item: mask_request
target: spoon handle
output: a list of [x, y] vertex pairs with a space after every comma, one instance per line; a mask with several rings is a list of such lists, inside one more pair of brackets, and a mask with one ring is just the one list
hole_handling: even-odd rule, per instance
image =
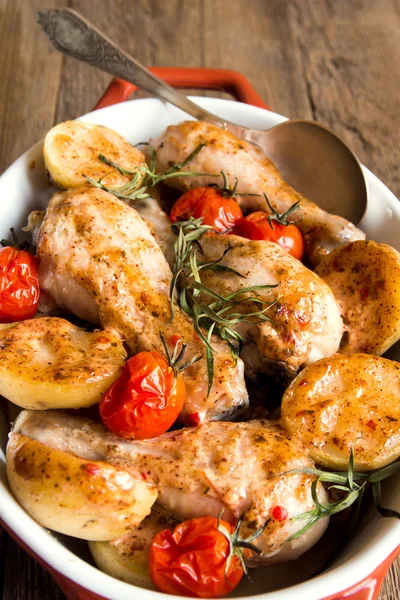
[[153, 74], [136, 60], [117, 46], [85, 18], [72, 9], [40, 9], [37, 14], [37, 21], [58, 51], [66, 55], [87, 63], [108, 73], [126, 80], [157, 97], [167, 101], [197, 119], [212, 122], [221, 127], [225, 126], [225, 121], [203, 109], [178, 92]]

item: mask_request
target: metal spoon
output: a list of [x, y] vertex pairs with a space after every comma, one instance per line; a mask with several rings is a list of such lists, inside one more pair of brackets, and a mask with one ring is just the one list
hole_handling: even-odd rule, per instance
[[360, 163], [348, 146], [334, 133], [326, 127], [313, 121], [301, 120], [290, 120], [265, 131], [251, 130], [224, 120], [203, 109], [155, 76], [137, 61], [117, 46], [80, 14], [70, 9], [41, 9], [36, 18], [57, 50], [128, 81], [159, 98], [169, 102], [197, 119], [211, 122], [230, 131], [239, 137], [260, 146], [264, 152], [275, 164], [286, 181], [326, 211], [335, 213], [356, 224], [362, 219], [367, 201], [367, 186]]

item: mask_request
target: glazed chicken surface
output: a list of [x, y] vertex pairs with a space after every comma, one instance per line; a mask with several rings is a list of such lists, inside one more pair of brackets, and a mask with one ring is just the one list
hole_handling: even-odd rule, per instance
[[150, 197], [132, 202], [132, 206], [146, 222], [153, 236], [160, 247], [171, 269], [174, 261], [174, 248], [173, 248], [176, 237], [171, 230], [171, 222], [167, 214], [162, 209], [156, 198]]
[[[200, 516], [217, 516], [223, 509], [223, 519], [235, 522], [242, 516], [241, 536], [246, 537], [267, 523], [262, 535], [254, 543], [263, 551], [260, 556], [254, 555], [251, 560], [252, 565], [277, 563], [296, 558], [314, 544], [326, 529], [328, 519], [321, 519], [308, 532], [293, 540], [288, 539], [303, 527], [306, 522], [292, 518], [313, 508], [311, 493], [312, 476], [302, 474], [281, 474], [293, 469], [313, 466], [301, 447], [287, 438], [282, 430], [271, 422], [260, 420], [246, 423], [210, 422], [198, 427], [171, 432], [153, 440], [128, 442], [113, 436], [103, 426], [84, 419], [50, 411], [24, 411], [16, 422], [13, 435], [21, 434], [34, 439], [49, 447], [71, 453], [88, 460], [105, 461], [128, 471], [139, 479], [153, 483], [158, 492], [158, 502], [174, 519], [183, 520]], [[283, 522], [273, 518], [273, 509], [278, 506], [286, 510], [287, 517]], [[321, 502], [326, 502], [326, 493], [320, 485], [318, 495]]]
[[205, 146], [190, 163], [190, 170], [211, 175], [208, 177], [198, 176], [169, 179], [168, 184], [183, 191], [212, 183], [222, 184], [222, 177], [214, 177], [224, 169], [230, 188], [235, 185], [235, 177], [238, 181], [237, 193], [244, 195], [236, 197], [244, 212], [261, 211], [271, 212], [263, 196], [264, 192], [273, 206], [280, 214], [286, 211], [301, 198], [300, 209], [294, 212], [293, 217], [304, 236], [309, 260], [315, 265], [335, 247], [344, 243], [365, 238], [365, 234], [351, 223], [341, 217], [327, 213], [312, 202], [298, 193], [283, 180], [278, 170], [259, 148], [210, 123], [199, 121], [188, 121], [169, 126], [161, 136], [152, 142], [157, 152], [157, 167], [159, 171], [165, 170], [170, 164], [181, 162], [202, 142]]
[[[172, 335], [179, 335], [182, 341], [188, 344], [186, 359], [204, 354], [204, 348], [196, 334], [189, 318], [176, 307], [172, 324], [169, 295], [171, 272], [165, 258], [144, 221], [135, 210], [105, 191], [89, 187], [82, 187], [75, 190], [54, 194], [39, 233], [37, 253], [40, 259], [40, 286], [57, 304], [81, 318], [118, 332], [134, 354], [143, 350], [164, 352], [159, 334], [161, 330], [168, 343]], [[248, 401], [243, 375], [243, 364], [240, 359], [235, 366], [225, 344], [215, 339], [215, 372], [212, 388], [207, 398], [207, 366], [205, 357], [186, 370], [183, 375], [187, 390], [187, 400], [180, 419], [189, 424], [193, 414], [196, 422], [217, 418], [227, 418], [246, 405]]]
[[[329, 286], [315, 274], [273, 242], [247, 240], [236, 235], [205, 235], [200, 241], [205, 261], [214, 261], [225, 255], [219, 264], [236, 270], [240, 275], [226, 271], [214, 271], [203, 269], [201, 273], [202, 283], [224, 297], [244, 287], [267, 285], [278, 285], [274, 288], [258, 290], [247, 295], [257, 296], [273, 306], [264, 314], [270, 319], [261, 322], [256, 316], [253, 323], [242, 322], [235, 327], [248, 341], [241, 355], [245, 363], [247, 375], [253, 377], [260, 371], [272, 375], [285, 375], [292, 378], [301, 367], [333, 354], [338, 351], [343, 331], [343, 325], [338, 306]], [[246, 314], [261, 308], [244, 301], [233, 309]]]

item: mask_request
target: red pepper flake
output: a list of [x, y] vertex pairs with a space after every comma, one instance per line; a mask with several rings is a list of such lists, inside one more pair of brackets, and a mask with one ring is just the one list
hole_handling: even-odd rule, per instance
[[361, 352], [364, 353], [371, 354], [372, 352], [373, 346], [369, 344], [367, 344], [360, 347]]
[[141, 475], [142, 479], [147, 480], [147, 478], [146, 473], [142, 472]]
[[143, 303], [144, 304], [146, 305], [148, 303], [149, 299], [149, 294], [145, 292], [141, 292], [140, 295], [140, 297]]
[[293, 333], [291, 331], [286, 334], [284, 339], [286, 343], [292, 344], [294, 343], [296, 339]]
[[97, 338], [97, 342], [101, 344], [106, 344], [110, 342], [109, 338], [103, 335], [102, 335]]
[[170, 341], [173, 346], [176, 346], [181, 340], [181, 336], [178, 335], [178, 334], [174, 334], [170, 336]]
[[300, 327], [304, 327], [310, 323], [311, 317], [310, 315], [299, 315], [297, 318], [297, 320], [299, 324]]
[[228, 366], [232, 365], [232, 360], [228, 359], [226, 359], [225, 361], [224, 359], [223, 365], [228, 367]]
[[281, 522], [287, 519], [287, 512], [285, 508], [281, 506], [275, 506], [272, 512], [272, 516], [274, 520]]
[[375, 431], [377, 429], [377, 425], [374, 420], [370, 420], [367, 422], [367, 426], [371, 428], [371, 429]]
[[369, 293], [369, 289], [366, 287], [364, 287], [360, 289], [360, 296], [362, 301], [365, 301], [368, 297]]
[[304, 379], [303, 380], [299, 382], [299, 386], [303, 386], [308, 384], [309, 382], [308, 380]]
[[287, 317], [289, 313], [289, 311], [287, 307], [283, 305], [279, 305], [277, 309], [276, 310], [276, 315], [282, 317]]
[[98, 475], [100, 472], [100, 468], [98, 465], [91, 463], [87, 463], [81, 466], [86, 471], [91, 475]]
[[201, 421], [201, 418], [198, 412], [191, 414], [188, 417], [190, 424], [195, 425], [199, 425]]

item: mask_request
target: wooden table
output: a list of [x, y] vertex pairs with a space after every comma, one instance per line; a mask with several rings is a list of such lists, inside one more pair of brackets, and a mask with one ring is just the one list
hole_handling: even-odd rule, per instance
[[[0, 172], [37, 140], [56, 122], [76, 117], [92, 108], [111, 78], [104, 74], [55, 52], [35, 23], [35, 11], [41, 7], [73, 7], [106, 31], [118, 43], [147, 65], [222, 67], [238, 70], [245, 75], [274, 111], [296, 118], [314, 118], [335, 129], [349, 144], [363, 162], [400, 197], [400, 60], [400, 0], [185, 0], [45, 0], [0, 0]], [[51, 579], [10, 540], [5, 533], [0, 531], [0, 595], [3, 600], [55, 600], [63, 596]], [[393, 567], [382, 588], [380, 600], [397, 600], [400, 596], [400, 560]]]

